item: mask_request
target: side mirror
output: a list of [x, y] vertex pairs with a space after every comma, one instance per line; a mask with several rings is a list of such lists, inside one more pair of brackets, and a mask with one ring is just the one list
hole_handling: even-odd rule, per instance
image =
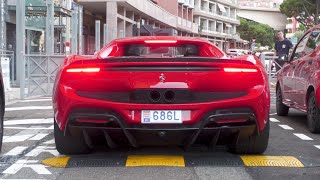
[[288, 55], [285, 54], [278, 57], [278, 59], [282, 61], [287, 62], [289, 61]]

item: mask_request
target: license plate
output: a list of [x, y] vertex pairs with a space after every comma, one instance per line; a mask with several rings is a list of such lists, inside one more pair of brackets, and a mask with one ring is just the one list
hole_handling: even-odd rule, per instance
[[141, 115], [141, 123], [148, 124], [169, 124], [167, 123], [174, 124], [181, 124], [182, 122], [182, 111], [178, 110], [142, 110]]

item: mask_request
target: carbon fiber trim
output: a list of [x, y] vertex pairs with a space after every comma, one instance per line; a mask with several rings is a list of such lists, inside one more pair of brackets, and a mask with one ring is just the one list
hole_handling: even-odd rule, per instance
[[[180, 89], [144, 89], [140, 90], [136, 90], [129, 92], [99, 92], [77, 91], [78, 96], [94, 99], [104, 100], [114, 102], [132, 103], [137, 104], [179, 104], [196, 103], [209, 102], [227, 99], [231, 99], [241, 97], [247, 95], [247, 92], [194, 92], [190, 90]], [[155, 101], [150, 94], [152, 91], [156, 91], [160, 93], [160, 99]], [[165, 97], [165, 93], [171, 90], [174, 94], [174, 97], [172, 99], [168, 99]]]

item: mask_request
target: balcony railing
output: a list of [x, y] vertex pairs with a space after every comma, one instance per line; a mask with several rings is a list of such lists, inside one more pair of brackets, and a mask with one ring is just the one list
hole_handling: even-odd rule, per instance
[[176, 19], [178, 20], [178, 24], [181, 25], [182, 25], [182, 19], [183, 18], [179, 17]]
[[[195, 23], [191, 23], [193, 22], [187, 20], [180, 17], [177, 17], [177, 25], [179, 25], [183, 27], [184, 28], [186, 28], [190, 31], [192, 31], [196, 33], [197, 33], [198, 31], [198, 30], [197, 28], [196, 32], [195, 31], [193, 27]], [[198, 24], [197, 26], [196, 24], [197, 27], [198, 28]]]
[[202, 12], [200, 13], [205, 13], [211, 16], [215, 16], [229, 20], [236, 21], [240, 22], [239, 21], [239, 18], [234, 16], [235, 15], [231, 15], [231, 13], [227, 12], [216, 11], [213, 9], [208, 8], [204, 6], [200, 6], [200, 10], [199, 7], [196, 7], [195, 12], [198, 11]]
[[188, 6], [190, 8], [194, 8], [194, 0], [178, 0], [178, 3]]
[[187, 27], [187, 20], [186, 19], [182, 19], [182, 25], [186, 27]]
[[214, 27], [210, 27], [204, 26], [202, 27], [203, 28], [199, 27], [199, 33], [204, 33], [208, 34], [217, 35], [223, 36], [227, 38], [239, 39], [241, 37], [237, 34], [233, 34], [231, 30], [222, 30], [218, 28], [218, 29]]
[[192, 28], [192, 22], [191, 21], [187, 21], [187, 26], [188, 28]]
[[192, 28], [192, 32], [194, 33], [198, 33], [199, 31], [199, 25], [195, 23], [193, 23]]

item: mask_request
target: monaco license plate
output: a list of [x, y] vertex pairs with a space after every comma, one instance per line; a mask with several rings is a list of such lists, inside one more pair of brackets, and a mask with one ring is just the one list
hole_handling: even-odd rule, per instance
[[177, 124], [181, 124], [182, 122], [182, 111], [180, 110], [142, 110], [141, 115], [141, 123], [148, 124], [162, 124], [166, 123]]

